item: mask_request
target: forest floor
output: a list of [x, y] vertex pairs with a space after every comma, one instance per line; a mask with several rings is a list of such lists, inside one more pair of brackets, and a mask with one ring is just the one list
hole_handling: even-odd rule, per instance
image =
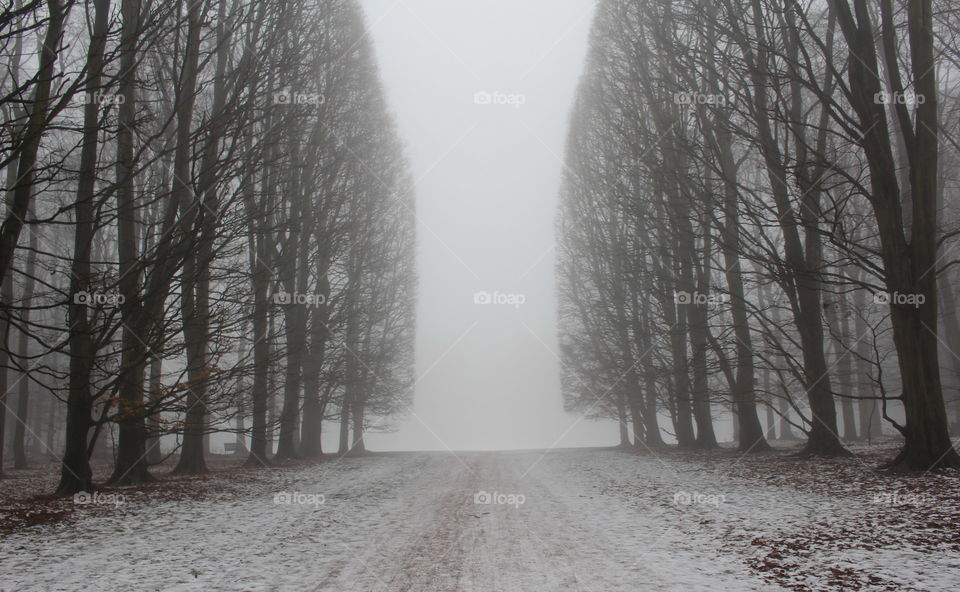
[[228, 461], [215, 461], [216, 470], [204, 478], [170, 478], [151, 486], [106, 489], [87, 499], [36, 497], [31, 493], [54, 488], [55, 466], [12, 472], [0, 484], [0, 590], [172, 590], [463, 591], [506, 592], [575, 591], [957, 590], [960, 585], [960, 475], [889, 476], [874, 469], [892, 451], [874, 448], [849, 459], [805, 461], [792, 458], [782, 451], [742, 457], [733, 451], [636, 453], [602, 449], [471, 453], [385, 453], [263, 470], [223, 468]]

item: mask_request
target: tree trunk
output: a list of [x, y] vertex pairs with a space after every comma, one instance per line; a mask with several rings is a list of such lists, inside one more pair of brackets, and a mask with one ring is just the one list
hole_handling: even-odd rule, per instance
[[734, 413], [739, 431], [736, 438], [740, 451], [760, 452], [771, 449], [761, 426], [757, 411], [756, 390], [756, 378], [754, 365], [752, 340], [740, 260], [741, 240], [741, 226], [738, 207], [739, 197], [737, 182], [737, 167], [732, 150], [733, 140], [728, 128], [729, 121], [724, 113], [724, 119], [718, 123], [714, 136], [723, 178], [722, 185], [724, 223], [720, 225], [721, 249], [724, 255], [725, 273], [730, 299], [730, 309], [736, 343], [736, 385], [733, 393]]
[[[157, 412], [151, 412], [146, 419], [146, 424], [148, 436], [146, 441], [147, 461], [150, 465], [159, 464], [162, 460], [162, 452], [160, 446], [160, 424]], [[163, 361], [161, 357], [155, 356], [151, 359], [148, 392], [148, 404], [152, 409], [159, 404], [162, 394], [162, 369]]]
[[940, 277], [938, 289], [942, 304], [943, 336], [944, 334], [947, 363], [953, 377], [953, 386], [952, 407], [955, 413], [951, 433], [957, 435], [960, 431], [960, 324], [957, 313], [957, 305], [950, 279], [949, 274], [945, 274]]
[[[226, 2], [220, 0], [217, 33], [218, 54], [214, 85], [211, 128], [204, 147], [203, 165], [199, 186], [193, 198], [197, 203], [191, 204], [189, 215], [199, 227], [200, 239], [196, 249], [189, 254], [184, 264], [182, 291], [183, 330], [186, 345], [189, 386], [183, 445], [179, 461], [172, 474], [202, 474], [208, 472], [204, 457], [208, 450], [209, 434], [207, 428], [207, 382], [209, 373], [210, 307], [210, 266], [214, 260], [213, 244], [217, 227], [219, 205], [214, 185], [220, 142], [226, 120], [224, 109], [226, 98], [225, 70], [228, 51], [223, 23], [226, 18]], [[192, 87], [196, 84], [196, 62], [199, 58], [199, 37], [202, 26], [199, 3], [192, 3], [188, 12], [188, 34], [194, 53], [187, 53], [187, 71], [192, 78], [185, 81], [185, 85]]]
[[791, 409], [790, 401], [785, 397], [779, 397], [779, 411], [781, 419], [779, 428], [780, 434], [779, 439], [782, 441], [791, 441], [799, 439], [793, 431], [793, 426], [789, 420]]
[[6, 316], [9, 312], [8, 304], [12, 302], [12, 283], [8, 277], [0, 288], [0, 302], [6, 310], [4, 315], [0, 319], [0, 390], [0, 427], [0, 479], [4, 476], [3, 471], [4, 451], [6, 447], [6, 418], [8, 386], [9, 345], [9, 332], [10, 324]]
[[240, 454], [246, 450], [246, 444], [244, 436], [245, 430], [244, 411], [242, 407], [238, 411], [235, 420], [236, 430], [235, 447], [235, 454]]
[[209, 307], [199, 303], [196, 297], [197, 283], [186, 278], [204, 274], [197, 263], [197, 255], [193, 252], [189, 257], [184, 268], [184, 278], [181, 298], [187, 359], [188, 390], [186, 397], [187, 408], [185, 414], [183, 440], [179, 461], [171, 473], [175, 475], [191, 475], [207, 473], [205, 454], [206, 422], [207, 411], [206, 404], [206, 387], [208, 324]]
[[[687, 171], [678, 168], [658, 179], [658, 186], [655, 190], [661, 195], [668, 223], [658, 228], [663, 261], [676, 261], [675, 270], [668, 265], [661, 265], [661, 278], [667, 286], [661, 298], [664, 320], [670, 330], [670, 344], [673, 372], [673, 392], [676, 411], [675, 418], [675, 430], [678, 446], [682, 448], [695, 448], [697, 443], [692, 421], [690, 366], [687, 350], [689, 322], [687, 311], [690, 307], [679, 300], [678, 295], [684, 293], [691, 295], [695, 290], [692, 267], [692, 258], [695, 254], [695, 239], [690, 219], [692, 215], [689, 196], [683, 192], [680, 184]], [[672, 114], [666, 112], [654, 99], [650, 103], [654, 126], [660, 142], [663, 160], [672, 163], [686, 163], [677, 145], [675, 122]], [[645, 68], [647, 64], [642, 60], [637, 64]], [[649, 78], [650, 74], [644, 69], [644, 77]]]
[[838, 303], [838, 320], [837, 325], [838, 339], [835, 343], [835, 347], [838, 358], [835, 364], [837, 368], [838, 380], [842, 397], [840, 401], [842, 411], [843, 439], [848, 440], [859, 440], [853, 401], [854, 393], [854, 369], [849, 317], [850, 313], [845, 296], [841, 295], [837, 297]]
[[648, 372], [645, 381], [645, 410], [644, 414], [645, 422], [645, 442], [649, 448], [660, 447], [665, 444], [660, 433], [657, 416], [658, 405], [657, 400], [656, 377], [652, 372]]
[[631, 447], [631, 441], [629, 435], [629, 421], [627, 411], [626, 396], [617, 388], [616, 399], [616, 407], [618, 426], [619, 442], [618, 446], [623, 449], [627, 449]]
[[643, 414], [642, 399], [643, 394], [638, 383], [636, 392], [632, 394], [628, 397], [632, 436], [632, 448], [641, 448], [641, 444], [645, 439], [645, 426]]
[[775, 429], [776, 425], [776, 416], [771, 403], [769, 403], [764, 405], [766, 418], [766, 427], [765, 436], [769, 436], [771, 438], [776, 439], [776, 433]]
[[[226, 0], [219, 1], [217, 25], [217, 57], [213, 91], [210, 130], [205, 141], [200, 178], [189, 212], [200, 237], [197, 247], [185, 260], [182, 291], [184, 295], [182, 305], [184, 324], [183, 330], [186, 344], [188, 377], [190, 382], [182, 452], [173, 474], [202, 474], [207, 472], [205, 454], [210, 452], [209, 445], [210, 436], [207, 424], [207, 380], [211, 370], [209, 362], [211, 266], [215, 257], [214, 248], [220, 209], [215, 185], [221, 140], [225, 133], [228, 116], [225, 111], [227, 89], [226, 72], [230, 48], [224, 22], [228, 19]], [[199, 3], [192, 3], [188, 12], [188, 35], [195, 53], [199, 53], [199, 37], [203, 24]], [[188, 86], [195, 86], [197, 56], [187, 53], [188, 72], [194, 79], [185, 81]]]
[[118, 283], [119, 292], [123, 299], [121, 306], [121, 318], [123, 325], [121, 368], [119, 380], [118, 411], [119, 432], [117, 456], [110, 482], [120, 484], [150, 482], [154, 480], [146, 462], [146, 433], [143, 401], [144, 369], [147, 335], [138, 335], [134, 328], [140, 326], [144, 312], [140, 293], [141, 273], [137, 240], [138, 217], [135, 190], [135, 158], [134, 129], [137, 123], [136, 103], [137, 65], [137, 48], [140, 30], [140, 2], [136, 0], [122, 0], [121, 9], [123, 24], [120, 42], [120, 65], [119, 92], [123, 99], [118, 109], [117, 158], [116, 170], [117, 182], [117, 244], [120, 279]]
[[[7, 186], [12, 187], [7, 215], [0, 229], [0, 283], [7, 278], [34, 189], [36, 173], [35, 169], [42, 136], [48, 124], [51, 88], [55, 75], [55, 66], [65, 22], [73, 2], [63, 3], [59, 0], [47, 0], [48, 9], [47, 28], [44, 40], [40, 47], [40, 53], [33, 96], [27, 105], [28, 117], [21, 135], [23, 139], [16, 162], [16, 183]], [[15, 166], [13, 161], [9, 166]]]
[[328, 304], [330, 289], [330, 282], [325, 270], [327, 264], [321, 263], [323, 271], [318, 282], [318, 294], [323, 297], [323, 302], [311, 310], [310, 345], [308, 355], [303, 363], [304, 400], [301, 429], [300, 455], [305, 458], [322, 458], [321, 436], [324, 408], [321, 402], [320, 387], [320, 373], [324, 363], [327, 341], [329, 334], [329, 311]]
[[[57, 494], [64, 495], [91, 490], [93, 486], [88, 454], [88, 442], [92, 409], [91, 374], [96, 353], [92, 339], [86, 304], [77, 300], [77, 293], [89, 290], [91, 279], [91, 247], [94, 234], [94, 211], [93, 202], [98, 154], [98, 104], [94, 101], [86, 101], [85, 106], [77, 192], [74, 210], [75, 227], [69, 301], [67, 313], [69, 328], [69, 392], [67, 398], [65, 445]], [[87, 76], [86, 93], [100, 88], [110, 8], [110, 0], [94, 0], [94, 24], [87, 57]]]
[[26, 445], [26, 433], [28, 417], [30, 388], [29, 365], [29, 336], [30, 308], [33, 297], [35, 281], [34, 275], [37, 257], [38, 237], [36, 232], [31, 232], [29, 242], [29, 252], [27, 258], [25, 273], [25, 281], [21, 297], [21, 304], [22, 310], [18, 343], [18, 355], [20, 359], [20, 365], [24, 368], [18, 381], [18, 397], [13, 447], [14, 457], [14, 467], [18, 469], [27, 468]]
[[[253, 316], [252, 324], [253, 330], [254, 375], [251, 395], [252, 403], [252, 422], [250, 450], [244, 466], [253, 467], [268, 466], [267, 411], [270, 352], [268, 329], [268, 319], [269, 311], [268, 296], [270, 256], [265, 244], [270, 238], [258, 232], [251, 234], [250, 262], [254, 295]], [[251, 183], [248, 207], [251, 216], [249, 225], [259, 227], [252, 206], [252, 185]]]
[[[937, 468], [960, 467], [960, 456], [954, 448], [949, 435], [939, 370], [938, 307], [936, 278], [938, 230], [937, 196], [939, 149], [939, 130], [937, 73], [934, 55], [932, 4], [930, 0], [912, 0], [907, 7], [907, 27], [913, 91], [926, 99], [917, 105], [914, 124], [902, 104], [894, 106], [900, 133], [904, 138], [910, 167], [908, 200], [900, 188], [885, 106], [874, 99], [882, 91], [873, 26], [861, 0], [857, 0], [856, 21], [846, 0], [831, 0], [850, 52], [849, 69], [850, 99], [863, 133], [860, 140], [870, 171], [870, 199], [877, 222], [887, 290], [892, 295], [913, 296], [924, 301], [917, 306], [891, 301], [891, 319], [902, 384], [902, 397], [907, 424], [896, 426], [905, 438], [904, 448], [890, 464], [890, 468], [925, 471]], [[887, 52], [896, 51], [895, 31], [890, 21], [889, 5], [882, 3], [882, 42]], [[902, 92], [897, 59], [887, 59], [895, 92]], [[905, 205], [912, 223], [905, 223]]]
[[[819, 215], [818, 192], [814, 178], [811, 185], [803, 187], [799, 215], [791, 205], [786, 180], [790, 178], [783, 155], [771, 128], [767, 90], [770, 86], [768, 71], [768, 56], [762, 28], [763, 15], [759, 0], [752, 0], [754, 25], [761, 41], [755, 53], [752, 48], [745, 47], [754, 87], [753, 101], [757, 134], [772, 195], [776, 204], [779, 223], [783, 236], [785, 262], [791, 274], [786, 280], [785, 289], [793, 294], [792, 305], [802, 351], [804, 382], [811, 415], [811, 428], [802, 455], [831, 457], [848, 454], [840, 442], [837, 432], [836, 411], [825, 357], [819, 269], [820, 245], [819, 232], [816, 227]], [[793, 88], [791, 108], [792, 115], [800, 108], [797, 88]], [[801, 224], [806, 231], [805, 236], [801, 239], [799, 228]], [[798, 154], [797, 159], [807, 166], [806, 158]], [[794, 143], [801, 147], [803, 143], [798, 137]], [[805, 181], [798, 175], [797, 181]]]
[[303, 356], [306, 343], [306, 330], [302, 304], [291, 303], [285, 306], [286, 329], [287, 335], [285, 376], [282, 407], [280, 415], [278, 444], [275, 460], [297, 458], [296, 432], [299, 424], [299, 414]]
[[355, 397], [353, 407], [351, 413], [351, 418], [353, 426], [352, 435], [352, 441], [350, 451], [350, 455], [361, 455], [366, 452], [364, 437], [364, 418], [365, 412], [364, 397]]
[[672, 366], [673, 374], [673, 396], [676, 407], [675, 429], [678, 445], [682, 448], [693, 448], [695, 443], [690, 403], [690, 383], [689, 370], [686, 346], [686, 332], [685, 323], [680, 322], [685, 313], [673, 303], [672, 296], [663, 300], [664, 315], [667, 325], [671, 327], [670, 334], [671, 352], [673, 360]]
[[[287, 338], [284, 395], [281, 413], [278, 447], [275, 460], [297, 458], [299, 445], [297, 432], [300, 422], [300, 401], [303, 376], [303, 367], [307, 345], [307, 322], [306, 305], [293, 298], [283, 308]], [[298, 240], [304, 226], [310, 228], [309, 212], [301, 210], [301, 217], [307, 218], [304, 224], [297, 222], [289, 235], [295, 239], [288, 244], [285, 253], [289, 261], [284, 262], [289, 272], [285, 280], [285, 287], [292, 295], [305, 294], [308, 280], [307, 251], [309, 236], [306, 241]], [[295, 183], [294, 195], [300, 195], [299, 186]]]
[[[692, 388], [691, 393], [697, 428], [696, 441], [696, 447], [700, 449], [712, 449], [719, 448], [713, 425], [707, 369], [708, 330], [707, 310], [706, 306], [692, 303], [688, 306], [689, 330], [689, 336], [691, 351]], [[703, 275], [698, 273], [697, 292], [701, 294], [709, 294], [709, 285], [705, 280]]]
[[350, 426], [349, 422], [350, 418], [350, 401], [346, 390], [345, 390], [341, 404], [339, 430], [338, 456], [345, 456], [350, 450], [349, 430]]
[[[9, 359], [8, 340], [10, 323], [8, 316], [12, 302], [12, 281], [8, 278], [0, 282], [0, 305], [5, 310], [0, 317], [0, 478], [3, 478], [4, 454], [6, 446], [6, 423], [8, 387], [8, 373]], [[16, 182], [16, 175], [17, 171], [16, 162], [9, 163], [6, 173], [6, 187], [12, 187]], [[7, 208], [9, 212], [9, 204], [12, 200], [12, 194], [7, 193]]]
[[[656, 376], [652, 369], [652, 364], [645, 363], [644, 382], [643, 390], [639, 394], [643, 423], [642, 434], [647, 448], [662, 447], [664, 443], [660, 431], [657, 415], [658, 408]], [[631, 289], [633, 302], [632, 313], [633, 338], [643, 359], [648, 360], [652, 351], [650, 310], [651, 302], [648, 296], [644, 294], [641, 302], [637, 288]]]

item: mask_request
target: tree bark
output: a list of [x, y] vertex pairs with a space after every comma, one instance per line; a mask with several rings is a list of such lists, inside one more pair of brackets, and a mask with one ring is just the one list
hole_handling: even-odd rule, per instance
[[136, 0], [121, 0], [121, 11], [123, 25], [120, 42], [120, 60], [119, 93], [123, 98], [118, 110], [117, 157], [116, 169], [117, 183], [117, 244], [120, 279], [118, 283], [119, 293], [123, 298], [121, 313], [123, 329], [118, 401], [118, 446], [115, 467], [109, 482], [121, 484], [150, 482], [155, 479], [149, 472], [146, 460], [146, 437], [143, 388], [147, 338], [133, 329], [140, 326], [144, 310], [141, 300], [141, 269], [138, 263], [137, 227], [138, 221], [135, 187], [135, 161], [134, 128], [136, 124], [137, 45], [140, 33], [140, 2]]
[[254, 363], [254, 374], [251, 394], [252, 404], [252, 422], [249, 455], [245, 463], [247, 467], [269, 466], [267, 432], [267, 406], [269, 382], [270, 350], [268, 327], [269, 308], [268, 293], [270, 278], [271, 251], [266, 245], [269, 239], [266, 223], [261, 218], [262, 214], [254, 203], [254, 181], [250, 179], [244, 192], [249, 225], [251, 229], [249, 240], [249, 257], [254, 297], [252, 325], [253, 329], [252, 335]]
[[[870, 171], [870, 198], [878, 228], [887, 289], [889, 293], [922, 297], [924, 302], [918, 306], [891, 302], [891, 319], [901, 378], [906, 425], [895, 425], [905, 438], [904, 446], [889, 468], [923, 471], [939, 468], [960, 467], [960, 458], [950, 439], [940, 377], [938, 345], [938, 303], [936, 279], [938, 227], [937, 196], [939, 144], [938, 93], [934, 53], [932, 7], [930, 0], [911, 0], [907, 6], [908, 41], [914, 92], [925, 99], [917, 105], [914, 128], [901, 105], [895, 107], [900, 132], [905, 139], [909, 164], [909, 199], [901, 192], [885, 106], [874, 99], [882, 90], [870, 13], [864, 0], [854, 0], [856, 19], [847, 0], [831, 0], [850, 52], [849, 69], [850, 101], [859, 119], [860, 140]], [[882, 41], [889, 52], [894, 32], [885, 19]], [[904, 201], [908, 201], [911, 225], [905, 223]], [[891, 71], [891, 79], [899, 80], [899, 72]], [[894, 92], [903, 91], [895, 81]], [[891, 69], [898, 62], [888, 59]], [[882, 13], [890, 8], [883, 2]]]
[[[93, 486], [88, 454], [88, 441], [93, 403], [91, 388], [91, 374], [96, 353], [87, 312], [87, 305], [77, 300], [77, 293], [90, 290], [91, 281], [91, 247], [94, 234], [94, 198], [98, 152], [98, 106], [95, 101], [87, 101], [84, 108], [83, 136], [81, 142], [80, 168], [74, 212], [75, 232], [71, 267], [70, 296], [67, 313], [69, 328], [69, 392], [67, 398], [65, 449], [61, 464], [61, 477], [56, 493], [62, 495], [91, 490]], [[110, 8], [110, 0], [94, 0], [95, 15], [86, 66], [88, 79], [85, 86], [86, 92], [93, 92], [101, 87], [101, 82]]]
[[[147, 461], [150, 465], [159, 464], [162, 460], [162, 452], [160, 446], [160, 421], [156, 412], [150, 412], [146, 419], [147, 437], [146, 443]], [[162, 396], [162, 373], [163, 359], [157, 355], [151, 358], [148, 389], [148, 405], [152, 410], [160, 403]]]
[[0, 283], [6, 279], [33, 194], [36, 174], [35, 170], [41, 139], [47, 127], [50, 115], [51, 91], [57, 57], [67, 15], [73, 3], [56, 0], [47, 0], [48, 9], [47, 28], [40, 51], [34, 94], [27, 106], [28, 118], [22, 133], [23, 139], [16, 164], [17, 170], [16, 183], [12, 185], [12, 191], [5, 220], [0, 228]]
[[[753, 100], [757, 137], [766, 169], [770, 190], [775, 202], [784, 244], [784, 260], [791, 273], [784, 287], [794, 295], [791, 300], [796, 324], [800, 336], [806, 392], [811, 414], [811, 428], [802, 455], [829, 457], [850, 454], [843, 448], [837, 433], [836, 411], [824, 349], [824, 329], [821, 309], [820, 264], [820, 237], [816, 226], [819, 213], [818, 192], [815, 186], [800, 187], [803, 191], [799, 215], [791, 206], [787, 183], [789, 177], [782, 152], [774, 136], [769, 118], [770, 108], [767, 94], [769, 86], [767, 42], [762, 28], [763, 14], [759, 0], [752, 0], [754, 26], [759, 42], [756, 52], [749, 46], [743, 46], [754, 88]], [[791, 113], [795, 115], [800, 106], [796, 88], [792, 87]], [[797, 160], [807, 167], [807, 160], [798, 154]], [[800, 225], [807, 231], [801, 240]], [[795, 145], [802, 146], [801, 138], [795, 138]]]
[[[209, 379], [210, 303], [210, 270], [214, 257], [214, 241], [218, 223], [219, 207], [215, 185], [219, 149], [227, 118], [224, 112], [227, 88], [225, 77], [229, 50], [224, 23], [227, 18], [226, 1], [220, 0], [217, 30], [217, 56], [210, 130], [204, 147], [199, 185], [193, 197], [196, 203], [190, 205], [189, 216], [199, 228], [200, 239], [196, 249], [187, 256], [183, 270], [182, 298], [183, 331], [186, 346], [189, 387], [183, 444], [177, 465], [172, 474], [202, 474], [207, 472], [205, 460], [209, 436], [207, 429], [207, 383]], [[196, 63], [199, 59], [199, 37], [202, 26], [199, 2], [192, 2], [188, 11], [188, 48], [193, 46], [195, 55], [187, 54], [187, 73], [193, 78], [185, 80], [185, 86], [196, 87]]]
[[30, 236], [29, 243], [29, 251], [26, 262], [24, 287], [20, 298], [22, 311], [20, 321], [21, 328], [18, 341], [18, 354], [22, 368], [18, 382], [18, 394], [16, 418], [13, 446], [14, 458], [14, 467], [18, 469], [27, 468], [26, 443], [26, 437], [31, 383], [29, 375], [29, 326], [31, 314], [30, 308], [34, 293], [38, 240], [37, 233], [33, 232]]
[[305, 458], [322, 458], [321, 434], [324, 410], [320, 392], [320, 373], [324, 362], [329, 331], [329, 313], [328, 303], [330, 291], [330, 283], [326, 271], [326, 262], [321, 262], [323, 270], [318, 281], [318, 293], [325, 300], [311, 311], [310, 341], [309, 352], [303, 363], [304, 401], [301, 429], [300, 455]]
[[756, 388], [752, 335], [750, 328], [740, 257], [741, 243], [741, 228], [738, 205], [737, 168], [732, 149], [733, 140], [728, 128], [729, 120], [724, 112], [724, 119], [718, 122], [712, 135], [715, 145], [722, 176], [722, 187], [724, 223], [720, 225], [721, 249], [724, 255], [725, 273], [730, 300], [729, 305], [736, 343], [736, 382], [733, 394], [734, 412], [739, 430], [736, 439], [741, 452], [761, 452], [770, 449], [757, 413]]
[[348, 396], [347, 390], [345, 389], [340, 409], [339, 428], [338, 456], [344, 456], [350, 452], [350, 441], [349, 436], [350, 422], [350, 414], [351, 402]]

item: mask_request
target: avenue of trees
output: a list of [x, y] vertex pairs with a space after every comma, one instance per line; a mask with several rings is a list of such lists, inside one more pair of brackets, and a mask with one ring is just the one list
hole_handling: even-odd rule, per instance
[[956, 299], [960, 194], [960, 14], [948, 4], [926, 0], [765, 0], [702, 2], [695, 0], [600, 0], [592, 31], [588, 59], [571, 118], [559, 220], [560, 340], [565, 401], [569, 409], [618, 420], [622, 446], [655, 447], [674, 440], [681, 448], [716, 448], [721, 417], [731, 416], [740, 451], [764, 451], [772, 439], [803, 439], [802, 456], [849, 455], [845, 443], [876, 438], [883, 432], [903, 435], [903, 447], [889, 467], [905, 471], [960, 466], [950, 435], [960, 424], [960, 334]]
[[32, 454], [62, 458], [59, 494], [93, 489], [92, 456], [113, 460], [112, 484], [141, 483], [156, 479], [150, 468], [175, 454], [175, 474], [203, 474], [212, 433], [236, 433], [236, 449], [250, 467], [322, 455], [321, 427], [339, 421], [340, 454], [362, 452], [364, 430], [385, 428], [407, 405], [412, 378], [415, 287], [413, 187], [385, 99], [357, 0], [43, 0], [6, 0], [0, 14], [0, 155], [6, 203], [0, 234], [0, 452], [24, 468]]

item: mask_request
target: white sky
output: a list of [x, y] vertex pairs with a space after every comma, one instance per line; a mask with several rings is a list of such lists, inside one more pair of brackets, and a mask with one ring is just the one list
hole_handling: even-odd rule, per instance
[[[594, 0], [362, 0], [391, 108], [417, 181], [419, 288], [416, 397], [413, 412], [394, 434], [368, 434], [367, 445], [374, 449], [493, 449], [616, 444], [616, 428], [583, 420], [562, 411], [556, 343], [554, 223], [568, 113], [584, 60]], [[473, 304], [475, 291], [521, 294], [527, 299], [521, 307]], [[494, 93], [494, 101], [524, 102], [521, 106], [475, 104], [477, 92]]]

